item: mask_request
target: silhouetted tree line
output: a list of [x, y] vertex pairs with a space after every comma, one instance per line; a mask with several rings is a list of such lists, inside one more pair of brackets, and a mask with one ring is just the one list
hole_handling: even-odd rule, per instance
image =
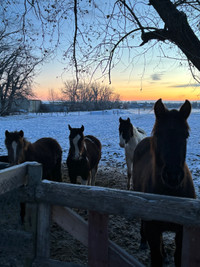
[[64, 87], [61, 89], [62, 97], [61, 101], [57, 95], [52, 88], [49, 93], [49, 99], [50, 103], [46, 104], [42, 104], [41, 109], [42, 112], [61, 112], [82, 111], [102, 110], [109, 109], [120, 108], [121, 106], [120, 98], [118, 94], [114, 93], [114, 89], [109, 86], [101, 84], [95, 83], [86, 83], [81, 81], [77, 84], [76, 80], [69, 80], [64, 83]]
[[40, 112], [64, 112], [83, 111], [89, 111], [100, 110], [113, 109], [117, 109], [121, 108], [121, 102], [119, 101], [101, 101], [97, 102], [91, 101], [83, 101], [79, 102], [69, 101], [62, 101], [62, 102], [42, 103], [41, 105]]
[[[139, 102], [135, 101], [101, 101], [97, 102], [91, 101], [76, 102], [70, 101], [52, 101], [48, 103], [42, 103], [41, 105], [40, 112], [63, 112], [84, 111], [104, 110], [113, 109], [136, 109], [134, 108], [141, 109], [153, 109], [154, 103], [156, 102], [152, 101]], [[170, 109], [178, 109], [180, 106], [182, 102], [165, 102], [165, 105]], [[193, 110], [194, 109], [200, 109], [200, 103], [196, 101], [195, 102], [191, 102]]]

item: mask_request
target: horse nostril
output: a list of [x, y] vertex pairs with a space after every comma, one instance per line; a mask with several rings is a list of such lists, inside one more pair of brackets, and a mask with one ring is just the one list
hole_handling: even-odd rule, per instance
[[175, 169], [176, 170], [164, 168], [162, 173], [162, 177], [164, 181], [167, 185], [171, 187], [175, 187], [179, 186], [182, 181], [184, 177], [184, 172], [181, 168]]

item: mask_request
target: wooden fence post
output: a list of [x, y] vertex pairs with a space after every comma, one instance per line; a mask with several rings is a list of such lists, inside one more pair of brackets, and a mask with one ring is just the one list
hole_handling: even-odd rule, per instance
[[182, 262], [181, 266], [184, 267], [199, 267], [200, 265], [200, 227], [185, 227], [187, 226], [183, 227], [183, 240], [182, 245], [183, 243], [182, 250]]
[[[32, 234], [33, 246], [32, 257], [26, 258], [25, 261], [25, 266], [28, 266], [26, 267], [32, 266], [32, 262], [34, 261], [36, 254], [37, 227], [38, 209], [37, 204], [32, 202], [26, 202], [25, 205], [25, 216], [24, 227], [27, 232], [31, 232]], [[36, 187], [37, 184], [41, 182], [42, 176], [42, 165], [36, 162], [31, 162], [27, 167], [27, 186], [32, 187]]]
[[39, 258], [45, 259], [49, 259], [50, 255], [50, 232], [51, 212], [51, 205], [44, 203], [40, 203], [38, 209], [38, 214], [37, 233], [37, 242], [36, 257]]
[[107, 267], [108, 265], [108, 215], [98, 213], [98, 212], [93, 211], [89, 211], [88, 230], [88, 263], [90, 267]]

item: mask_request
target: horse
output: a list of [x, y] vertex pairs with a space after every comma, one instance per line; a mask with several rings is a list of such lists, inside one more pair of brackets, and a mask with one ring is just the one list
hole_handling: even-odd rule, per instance
[[119, 146], [125, 149], [125, 155], [127, 167], [127, 175], [128, 179], [127, 184], [127, 190], [132, 189], [132, 173], [133, 157], [134, 151], [137, 145], [142, 139], [146, 137], [146, 135], [145, 131], [137, 127], [134, 127], [131, 122], [129, 117], [126, 120], [123, 120], [120, 116], [119, 121]]
[[62, 156], [62, 150], [59, 144], [55, 139], [46, 137], [47, 138], [42, 138], [37, 140], [36, 142], [32, 143], [28, 141], [24, 138], [24, 133], [22, 130], [13, 132], [6, 130], [5, 133], [5, 143], [8, 153], [8, 160], [11, 165], [16, 165], [22, 163], [26, 161], [36, 161], [42, 164], [43, 172], [42, 179], [46, 179], [59, 182], [62, 182], [61, 166]]
[[[62, 150], [59, 144], [55, 139], [51, 138], [42, 138], [33, 143], [28, 142], [24, 137], [24, 133], [22, 130], [18, 131], [10, 132], [7, 129], [5, 132], [5, 143], [8, 153], [8, 160], [11, 165], [16, 165], [22, 163], [26, 161], [36, 161], [42, 164], [43, 172], [42, 179], [46, 179], [59, 182], [62, 182], [61, 164], [62, 158]], [[24, 224], [25, 210], [25, 203], [21, 203], [21, 220]]]
[[77, 180], [77, 176], [81, 176], [81, 184], [95, 185], [95, 178], [97, 171], [99, 162], [101, 158], [101, 147], [102, 149], [101, 143], [97, 138], [92, 135], [88, 135], [84, 136], [84, 127], [82, 124], [81, 128], [73, 128], [68, 124], [69, 131], [70, 129], [69, 140], [70, 146], [68, 156], [66, 161], [68, 169], [69, 178], [71, 183], [76, 184]]
[[[185, 160], [186, 154], [187, 139], [189, 135], [189, 127], [187, 120], [191, 111], [191, 104], [187, 99], [179, 110], [168, 110], [162, 101], [162, 98], [156, 101], [154, 107], [154, 111], [156, 119], [151, 136], [144, 139], [138, 144], [135, 150], [133, 161], [133, 176], [134, 190], [141, 192], [189, 198], [196, 198], [192, 176], [187, 165]], [[162, 232], [169, 231], [175, 232], [175, 239], [176, 249], [174, 255], [175, 267], [181, 267], [181, 261], [183, 228], [181, 225], [173, 223], [157, 221], [147, 221], [141, 220], [141, 242], [147, 241], [149, 245], [151, 254], [151, 267], [161, 267], [165, 254], [162, 239]]]

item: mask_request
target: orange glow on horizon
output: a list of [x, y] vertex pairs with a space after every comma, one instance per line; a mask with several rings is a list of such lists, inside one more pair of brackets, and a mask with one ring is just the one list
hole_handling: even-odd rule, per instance
[[[119, 94], [121, 101], [155, 101], [160, 98], [166, 101], [184, 101], [187, 99], [191, 101], [196, 101], [200, 100], [200, 87], [195, 87], [191, 85], [185, 85], [180, 82], [169, 83], [157, 81], [158, 82], [143, 82], [141, 90], [140, 87], [141, 83], [137, 81], [131, 82], [129, 83], [121, 81], [120, 82], [116, 82], [111, 84], [111, 89], [112, 87], [115, 94]], [[42, 88], [38, 87], [35, 91], [35, 98], [43, 101], [52, 100], [50, 94], [50, 88], [54, 90], [55, 96], [55, 100], [62, 99], [62, 96], [60, 88], [62, 88], [62, 86], [58, 84], [56, 85], [52, 83], [52, 87], [46, 84]]]
[[137, 95], [127, 94], [120, 95], [120, 100], [123, 101], [155, 101], [161, 98], [166, 101], [185, 101], [186, 99], [192, 101], [199, 101], [200, 99], [200, 98], [198, 95], [194, 96], [193, 94], [189, 95], [190, 94], [184, 95], [180, 95], [178, 96], [165, 93], [157, 93], [152, 96], [152, 94], [140, 94], [138, 93]]
[[[191, 101], [196, 101], [200, 100], [200, 95], [198, 91], [200, 89], [193, 90], [191, 89], [186, 92], [180, 91], [175, 89], [171, 90], [162, 89], [156, 90], [152, 92], [151, 90], [149, 91], [145, 88], [141, 90], [137, 89], [132, 90], [130, 89], [121, 89], [115, 90], [114, 88], [114, 93], [119, 94], [120, 96], [120, 101], [155, 101], [160, 98], [161, 98], [166, 101], [184, 101], [187, 99]], [[40, 90], [35, 93], [35, 98], [40, 100], [45, 101], [51, 100], [49, 95], [49, 91], [47, 90]], [[58, 89], [58, 93], [57, 91], [56, 94], [60, 100], [62, 98], [60, 93]]]
[[184, 101], [187, 99], [191, 101], [196, 101], [200, 100], [200, 89], [199, 87], [193, 88], [192, 86], [190, 87], [181, 87], [171, 86], [167, 86], [160, 84], [152, 84], [148, 85], [144, 85], [141, 90], [139, 87], [134, 86], [130, 86], [130, 85], [126, 87], [124, 85], [117, 89], [115, 89], [115, 93], [119, 94], [120, 96], [120, 100], [123, 101], [154, 101], [160, 98], [161, 98], [166, 101]]

